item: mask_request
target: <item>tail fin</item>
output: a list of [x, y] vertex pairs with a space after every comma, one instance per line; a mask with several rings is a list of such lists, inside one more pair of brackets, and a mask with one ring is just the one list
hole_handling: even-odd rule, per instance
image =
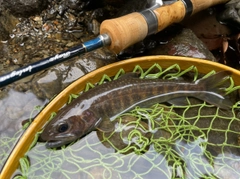
[[205, 90], [204, 91], [204, 92], [200, 94], [202, 99], [203, 99], [208, 102], [208, 103], [213, 104], [221, 108], [228, 109], [226, 108], [231, 108], [233, 104], [229, 99], [225, 97], [225, 93], [224, 89], [229, 86], [227, 85], [230, 81], [229, 80], [231, 73], [232, 72], [226, 71], [221, 71], [207, 78], [198, 80], [195, 83], [196, 85], [203, 86]]
[[219, 72], [215, 74], [208, 77], [209, 78], [201, 79], [198, 80], [194, 83], [202, 86], [205, 86], [208, 91], [217, 90], [221, 89], [222, 86], [223, 88], [225, 84], [226, 86], [226, 82], [229, 78], [231, 74], [231, 72], [227, 71], [223, 71]]

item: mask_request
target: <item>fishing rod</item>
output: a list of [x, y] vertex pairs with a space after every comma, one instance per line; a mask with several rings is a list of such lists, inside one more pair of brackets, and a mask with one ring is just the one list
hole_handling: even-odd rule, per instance
[[144, 39], [146, 36], [157, 33], [173, 23], [177, 23], [181, 21], [185, 18], [190, 16], [200, 11], [212, 6], [228, 2], [230, 0], [177, 0], [172, 3], [164, 6], [162, 0], [156, 0], [156, 4], [150, 8], [145, 10], [141, 12], [136, 12], [117, 18], [103, 21], [100, 27], [100, 35], [94, 39], [90, 40], [68, 50], [47, 58], [41, 60], [0, 76], [0, 87], [2, 87], [12, 83], [25, 77], [60, 63], [76, 56], [99, 48], [104, 46], [108, 46], [113, 52], [118, 53], [122, 50]]

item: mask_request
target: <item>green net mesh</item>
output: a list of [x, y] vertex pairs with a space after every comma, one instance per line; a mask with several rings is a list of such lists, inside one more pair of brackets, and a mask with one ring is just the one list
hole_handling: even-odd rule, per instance
[[[156, 104], [148, 108], [141, 108], [137, 107], [131, 111], [123, 114], [110, 123], [114, 123], [115, 129], [108, 132], [94, 131], [78, 141], [67, 147], [60, 150], [51, 149], [46, 149], [44, 143], [37, 143], [20, 161], [20, 168], [16, 173], [15, 178], [69, 178], [97, 179], [103, 178], [136, 179], [159, 178], [164, 179], [179, 178], [240, 178], [240, 138], [239, 134], [240, 130], [239, 110], [238, 101], [230, 110], [223, 110], [193, 98], [187, 98], [188, 105], [184, 106], [179, 106], [160, 104]], [[147, 70], [143, 70], [140, 66], [136, 66], [133, 72], [140, 72], [140, 78], [160, 78], [169, 79], [184, 78], [185, 80], [194, 81], [200, 78], [197, 68], [193, 66], [183, 71], [177, 64], [163, 70], [157, 63]], [[227, 92], [232, 96], [236, 97], [239, 86], [235, 86], [233, 80], [229, 79], [229, 84], [226, 88]], [[102, 79], [97, 85], [101, 85], [103, 82], [116, 79], [126, 72], [122, 69], [112, 78], [104, 75]], [[202, 79], [216, 72], [212, 71], [201, 77]], [[86, 84], [86, 90], [95, 86], [92, 84]]]
[[1, 136], [0, 139], [0, 170], [4, 165], [5, 161], [7, 160], [8, 156], [11, 151], [13, 146], [17, 141], [17, 139], [18, 139], [21, 132], [22, 131], [20, 131], [15, 134], [15, 135], [11, 137], [7, 136]]
[[[9, 155], [16, 144], [24, 132], [24, 128], [25, 130], [29, 125], [31, 123], [26, 123], [26, 125], [22, 127], [23, 128], [17, 131], [18, 132], [13, 132], [10, 134], [1, 133], [0, 138], [0, 172], [3, 167]], [[31, 119], [34, 114], [35, 111], [37, 113], [40, 112], [43, 107], [41, 106], [35, 106], [30, 115], [30, 117]]]

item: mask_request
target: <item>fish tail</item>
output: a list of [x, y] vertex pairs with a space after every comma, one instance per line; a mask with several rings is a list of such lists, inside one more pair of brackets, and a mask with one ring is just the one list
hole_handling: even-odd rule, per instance
[[212, 75], [207, 78], [197, 80], [195, 83], [196, 84], [200, 85], [205, 86], [206, 90], [211, 91], [212, 91], [212, 90], [216, 92], [216, 90], [220, 92], [217, 93], [221, 93], [222, 90], [220, 89], [226, 85], [226, 82], [229, 78], [231, 74], [231, 72], [227, 71], [222, 71], [217, 73], [213, 75]]
[[229, 80], [231, 73], [232, 72], [226, 71], [222, 71], [215, 74], [208, 77], [209, 78], [201, 79], [196, 81], [195, 84], [200, 86], [204, 88], [205, 89], [203, 93], [200, 94], [202, 98], [206, 101], [211, 104], [213, 104], [221, 108], [226, 109], [231, 108], [233, 104], [230, 100], [230, 99], [225, 96], [226, 92], [225, 89], [227, 86], [225, 85], [229, 84], [230, 81]]

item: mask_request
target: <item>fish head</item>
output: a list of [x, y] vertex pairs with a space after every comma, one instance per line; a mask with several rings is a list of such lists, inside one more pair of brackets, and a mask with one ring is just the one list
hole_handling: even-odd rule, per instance
[[89, 110], [85, 110], [79, 115], [66, 116], [62, 115], [56, 115], [46, 126], [40, 136], [40, 141], [46, 141], [46, 147], [49, 148], [58, 148], [62, 146], [70, 143], [82, 137], [96, 128], [96, 126], [100, 123], [101, 119], [102, 118], [95, 117], [97, 116], [93, 112]]

